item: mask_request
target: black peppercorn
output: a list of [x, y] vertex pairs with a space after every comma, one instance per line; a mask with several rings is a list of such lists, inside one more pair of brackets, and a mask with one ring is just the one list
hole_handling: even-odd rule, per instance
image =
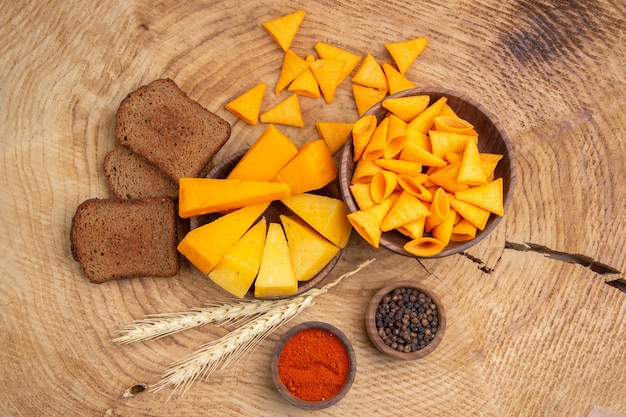
[[439, 323], [437, 307], [429, 296], [418, 290], [410, 288], [398, 288], [383, 297], [376, 310], [376, 323], [378, 334], [387, 346], [399, 351], [408, 353], [416, 351], [425, 347], [432, 341], [437, 333]]

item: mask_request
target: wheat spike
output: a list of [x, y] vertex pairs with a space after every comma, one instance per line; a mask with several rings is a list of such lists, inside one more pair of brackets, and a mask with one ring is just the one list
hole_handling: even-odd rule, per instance
[[242, 301], [234, 303], [208, 305], [207, 307], [195, 308], [185, 312], [167, 313], [151, 315], [139, 320], [135, 320], [132, 324], [125, 327], [119, 331], [120, 335], [110, 341], [119, 344], [129, 344], [135, 342], [157, 339], [165, 336], [211, 323], [222, 325], [229, 323], [237, 325], [244, 325], [250, 320], [269, 310], [290, 303], [288, 299], [261, 301], [260, 300]]

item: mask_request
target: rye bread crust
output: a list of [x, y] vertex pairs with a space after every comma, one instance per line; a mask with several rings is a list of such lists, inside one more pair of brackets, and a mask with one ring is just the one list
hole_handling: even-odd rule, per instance
[[199, 177], [206, 172], [213, 157], [230, 137], [231, 127], [228, 122], [201, 106], [178, 87], [173, 80], [166, 78], [156, 80], [133, 91], [121, 102], [116, 115], [116, 136], [119, 142], [145, 158], [158, 167], [176, 182], [182, 177]]
[[176, 183], [160, 169], [143, 157], [135, 152], [124, 146], [118, 146], [107, 154], [104, 159], [103, 166], [103, 170], [110, 190], [116, 198], [131, 199], [137, 199], [166, 196], [178, 199], [178, 187]]
[[170, 196], [145, 199], [89, 199], [79, 205], [72, 220], [70, 236], [72, 254], [91, 282], [100, 283], [115, 279], [139, 277], [169, 277], [177, 274], [180, 267], [180, 257], [176, 248], [178, 237], [175, 202]]

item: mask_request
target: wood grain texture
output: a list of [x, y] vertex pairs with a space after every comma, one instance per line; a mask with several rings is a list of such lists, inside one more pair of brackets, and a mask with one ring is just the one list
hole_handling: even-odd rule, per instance
[[[342, 401], [317, 415], [389, 415], [420, 411], [428, 415], [472, 416], [584, 416], [596, 406], [625, 415], [623, 387], [626, 382], [626, 294], [605, 282], [625, 278], [626, 182], [625, 57], [626, 6], [618, 0], [583, 1], [495, 0], [422, 2], [376, 1], [157, 1], [132, 2], [24, 1], [19, 6], [0, 0], [0, 200], [3, 261], [0, 265], [0, 414], [9, 416], [70, 415], [121, 416], [272, 415], [301, 415], [274, 390], [269, 369], [272, 349], [289, 326], [307, 320], [324, 320], [343, 330], [355, 348], [359, 368], [352, 389]], [[512, 208], [495, 231], [465, 254], [441, 259], [419, 261], [370, 248], [355, 234], [330, 277], [352, 270], [358, 263], [375, 256], [376, 263], [332, 289], [293, 322], [271, 335], [239, 364], [195, 385], [184, 398], [167, 400], [169, 392], [149, 393], [166, 367], [229, 329], [208, 326], [154, 341], [119, 347], [109, 342], [119, 328], [147, 314], [180, 311], [223, 299], [221, 293], [185, 261], [177, 277], [133, 279], [90, 285], [69, 251], [69, 226], [77, 205], [88, 198], [110, 196], [101, 168], [105, 154], [115, 147], [114, 117], [118, 104], [130, 91], [157, 78], [170, 77], [195, 100], [232, 123], [232, 135], [215, 160], [248, 146], [265, 127], [246, 125], [224, 109], [224, 104], [261, 80], [272, 90], [284, 55], [260, 24], [298, 8], [308, 11], [292, 47], [304, 57], [320, 39], [389, 62], [384, 43], [425, 35], [431, 43], [406, 74], [416, 85], [448, 88], [468, 94], [495, 115], [511, 138], [516, 152], [517, 182]], [[413, 279], [435, 290], [445, 305], [448, 323], [443, 343], [424, 360], [409, 363], [387, 360], [367, 340], [363, 317], [370, 297], [387, 282]], [[300, 100], [306, 127], [280, 129], [300, 144], [317, 137], [314, 121], [353, 121], [357, 116], [349, 83], [343, 83], [332, 106], [311, 98]], [[285, 96], [268, 94], [263, 106], [268, 108]], [[137, 383], [149, 389], [133, 395]]]

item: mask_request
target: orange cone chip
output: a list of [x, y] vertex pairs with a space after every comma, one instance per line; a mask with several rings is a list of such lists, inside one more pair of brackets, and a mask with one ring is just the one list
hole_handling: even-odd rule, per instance
[[442, 222], [448, 215], [450, 211], [450, 206], [448, 198], [443, 188], [439, 187], [435, 192], [433, 196], [433, 200], [429, 208], [431, 215], [426, 217], [425, 230], [426, 232], [430, 232], [433, 228]]
[[474, 126], [467, 121], [457, 116], [442, 116], [440, 111], [440, 116], [434, 117], [434, 130], [441, 131], [452, 132], [450, 133], [469, 134], [478, 136], [477, 132], [474, 130]]
[[462, 154], [457, 153], [453, 152], [446, 152], [444, 155], [443, 159], [447, 161], [449, 164], [460, 163], [462, 159]]
[[382, 102], [382, 107], [383, 107], [399, 117], [407, 123], [411, 122], [415, 117], [423, 112], [428, 106], [430, 102], [430, 96], [426, 95], [416, 95], [412, 96], [387, 98]]
[[405, 74], [408, 69], [419, 55], [426, 47], [428, 43], [427, 39], [423, 37], [421, 37], [399, 42], [384, 44], [396, 64], [401, 74]]
[[412, 141], [410, 137], [409, 137], [403, 149], [400, 154], [400, 159], [423, 163], [424, 166], [435, 167], [445, 167], [448, 163], [443, 159], [439, 158], [421, 146], [416, 141]]
[[452, 228], [452, 234], [449, 241], [458, 242], [463, 242], [471, 240], [476, 237], [477, 227], [470, 222], [466, 219], [462, 219]]
[[487, 178], [490, 178], [493, 174], [498, 163], [504, 156], [500, 154], [482, 153], [480, 155], [483, 169]]
[[288, 50], [307, 12], [303, 10], [298, 10], [294, 12], [262, 23], [263, 26], [270, 35], [279, 45], [284, 51]]
[[[317, 98], [321, 97], [321, 93], [319, 85], [308, 65], [305, 70], [292, 81], [288, 88], [288, 90], [305, 97]], [[309, 64], [316, 59], [310, 55], [305, 58], [305, 61]]]
[[441, 110], [439, 114], [439, 116], [446, 116], [455, 117], [459, 117], [453, 109], [446, 103]]
[[266, 87], [265, 83], [261, 82], [246, 92], [234, 99], [225, 106], [227, 110], [234, 114], [245, 122], [251, 125], [257, 125], [261, 106]]
[[476, 136], [442, 131], [430, 130], [428, 133], [431, 139], [432, 153], [438, 157], [443, 158], [445, 154], [449, 152], [460, 153], [464, 152], [468, 140], [472, 139], [476, 140]]
[[469, 203], [456, 199], [455, 195], [448, 194], [449, 204], [462, 218], [468, 221], [480, 230], [484, 230], [485, 227], [490, 215], [489, 211]]
[[399, 174], [406, 174], [407, 176], [414, 177], [421, 175], [422, 165], [421, 163], [412, 161], [408, 161], [399, 159], [378, 159], [373, 162], [382, 168]]
[[425, 217], [423, 217], [414, 222], [406, 224], [397, 228], [398, 232], [399, 232], [413, 239], [418, 239], [423, 237], [424, 228], [425, 222]]
[[422, 201], [428, 202], [432, 202], [433, 194], [420, 181], [420, 177], [416, 177], [409, 175], [403, 174], [399, 174], [397, 178], [399, 186], [405, 191], [409, 192]]
[[388, 159], [393, 158], [400, 153], [408, 139], [406, 132], [406, 123], [400, 118], [392, 113], [388, 113], [386, 117], [389, 121], [387, 136], [387, 143], [385, 148], [384, 157]]
[[382, 68], [371, 54], [368, 53], [363, 60], [352, 78], [352, 82], [364, 86], [387, 92], [388, 90], [387, 80], [384, 72]]
[[337, 153], [343, 146], [347, 140], [353, 127], [354, 123], [348, 122], [324, 122], [318, 121], [316, 124], [316, 128], [320, 136], [324, 141], [333, 155]]
[[372, 198], [376, 203], [380, 203], [384, 200], [388, 198], [395, 190], [397, 185], [397, 175], [393, 172], [384, 170], [380, 170], [380, 171], [373, 175], [371, 183], [371, 194]]
[[455, 192], [455, 197], [459, 200], [475, 205], [499, 216], [504, 216], [503, 199], [503, 181], [501, 177], [481, 186], [473, 187], [463, 190]]
[[442, 243], [444, 247], [447, 246], [450, 241], [452, 235], [452, 231], [454, 226], [454, 222], [456, 217], [456, 212], [452, 209], [450, 209], [448, 215], [444, 218], [442, 222], [440, 223], [432, 229], [432, 236]]
[[469, 185], [465, 184], [459, 183], [457, 179], [461, 163], [457, 161], [456, 163], [450, 164], [434, 172], [428, 176], [429, 180], [435, 184], [443, 188], [447, 191], [453, 193], [457, 191], [462, 190], [469, 188]]
[[463, 184], [467, 184], [471, 186], [486, 184], [488, 181], [482, 166], [481, 158], [478, 149], [476, 140], [468, 140], [459, 166], [459, 172], [457, 177], [457, 181]]
[[260, 121], [263, 123], [271, 123], [299, 127], [304, 127], [304, 125], [299, 104], [298, 95], [294, 93], [278, 104], [260, 115]]
[[358, 161], [361, 157], [363, 152], [367, 146], [377, 125], [377, 120], [375, 115], [368, 115], [360, 118], [355, 122], [352, 129], [353, 151], [353, 161]]
[[382, 63], [382, 68], [387, 80], [389, 94], [395, 94], [395, 93], [413, 88], [415, 88], [415, 84], [410, 81], [402, 74], [395, 68], [391, 65], [387, 63]]
[[367, 161], [360, 159], [356, 164], [351, 181], [351, 183], [370, 183], [374, 175], [382, 169], [382, 168], [373, 161]]
[[280, 74], [275, 88], [275, 93], [277, 94], [284, 90], [288, 85], [306, 70], [308, 69], [310, 64], [305, 60], [289, 49], [285, 52]]
[[384, 155], [385, 150], [387, 141], [387, 135], [389, 122], [389, 118], [384, 118], [376, 127], [373, 132], [369, 143], [363, 153], [361, 159], [368, 161], [374, 161], [380, 158]]
[[349, 186], [352, 195], [360, 210], [364, 210], [373, 206], [377, 203], [372, 199], [370, 189], [371, 191], [370, 182], [366, 183], [356, 183]]
[[400, 193], [398, 198], [384, 219], [380, 226], [382, 231], [384, 232], [392, 230], [404, 225], [414, 222], [421, 218], [425, 218], [431, 214], [421, 201], [411, 194], [405, 191]]
[[321, 59], [337, 59], [345, 61], [345, 64], [340, 79], [340, 83], [343, 82], [352, 71], [359, 63], [361, 61], [362, 57], [339, 47], [322, 42], [317, 42], [314, 48]]
[[434, 118], [439, 115], [441, 110], [447, 102], [447, 97], [442, 97], [436, 101], [429, 106], [422, 112], [409, 122], [409, 126], [406, 128], [413, 128], [423, 133], [424, 134], [428, 134], [434, 124]]
[[310, 66], [312, 72], [319, 85], [322, 94], [326, 103], [329, 104], [333, 102], [336, 90], [340, 83], [346, 61], [337, 59], [318, 59], [311, 63]]
[[411, 254], [415, 256], [422, 257], [431, 257], [436, 255], [442, 252], [444, 248], [443, 243], [436, 239], [431, 237], [423, 237], [418, 239], [414, 239], [408, 242], [403, 246], [404, 250]]
[[379, 248], [380, 239], [382, 232], [380, 228], [380, 225], [394, 203], [391, 199], [387, 199], [367, 209], [350, 213], [347, 217], [353, 227], [369, 244], [375, 248]]
[[368, 110], [377, 103], [386, 97], [387, 94], [386, 91], [364, 86], [357, 84], [353, 84], [352, 89], [353, 95], [359, 116], [361, 116]]

